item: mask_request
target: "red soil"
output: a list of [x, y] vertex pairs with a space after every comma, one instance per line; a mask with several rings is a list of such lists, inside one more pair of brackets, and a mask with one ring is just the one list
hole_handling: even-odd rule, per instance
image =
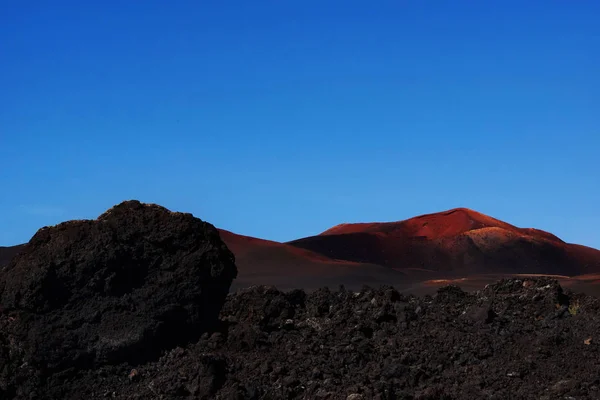
[[518, 227], [466, 208], [458, 208], [443, 212], [424, 215], [398, 222], [343, 224], [334, 227], [319, 235], [290, 242], [294, 246], [318, 252], [330, 258], [382, 265], [406, 272], [418, 268], [434, 271], [437, 278], [495, 273], [507, 274], [522, 273], [572, 275], [600, 272], [600, 251], [582, 246], [567, 244], [552, 234], [536, 229]]
[[492, 227], [501, 228], [506, 231], [525, 236], [561, 242], [559, 238], [547, 232], [531, 228], [520, 228], [467, 208], [457, 208], [442, 212], [422, 215], [402, 221], [394, 222], [341, 224], [331, 228], [320, 234], [321, 236], [363, 232], [368, 233], [384, 233], [390, 235], [406, 237], [418, 237], [430, 239], [437, 239], [456, 236], [466, 232], [478, 229]]
[[219, 230], [222, 239], [235, 256], [238, 269], [238, 278], [233, 282], [232, 290], [253, 285], [262, 284], [274, 285], [281, 289], [299, 287], [309, 289], [329, 285], [333, 287], [343, 284], [352, 287], [361, 286], [363, 282], [370, 282], [374, 284], [393, 283], [400, 283], [406, 280], [404, 273], [373, 264], [356, 262], [349, 260], [334, 260], [319, 253], [282, 243], [240, 235], [224, 230]]

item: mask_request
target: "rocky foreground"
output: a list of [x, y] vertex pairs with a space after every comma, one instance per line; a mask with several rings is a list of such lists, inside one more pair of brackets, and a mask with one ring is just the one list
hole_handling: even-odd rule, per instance
[[232, 256], [212, 226], [187, 214], [172, 213], [161, 207], [127, 201], [92, 221], [78, 221], [40, 230], [19, 256], [0, 272], [0, 399], [211, 399], [600, 399], [600, 303], [596, 298], [563, 291], [556, 281], [544, 278], [504, 280], [470, 294], [452, 286], [440, 289], [435, 296], [417, 297], [403, 295], [391, 287], [365, 288], [359, 292], [323, 289], [308, 293], [301, 291], [282, 292], [270, 287], [255, 287], [226, 295], [236, 271]]

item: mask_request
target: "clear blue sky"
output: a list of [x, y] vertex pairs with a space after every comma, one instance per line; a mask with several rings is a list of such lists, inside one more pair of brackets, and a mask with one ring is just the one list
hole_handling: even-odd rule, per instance
[[74, 218], [93, 218], [114, 204], [131, 197], [191, 213], [218, 226], [243, 234], [283, 241], [317, 233], [341, 222], [397, 220], [463, 205], [521, 226], [531, 226], [551, 231], [566, 240], [600, 248], [600, 3], [596, 1], [212, 1], [53, 1], [2, 1], [0, 13], [0, 246], [26, 242], [39, 227]]

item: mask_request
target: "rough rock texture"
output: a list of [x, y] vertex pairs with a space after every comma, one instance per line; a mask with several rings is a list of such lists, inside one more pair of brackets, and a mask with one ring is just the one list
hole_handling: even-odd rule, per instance
[[128, 201], [115, 206], [95, 220], [72, 221], [39, 230], [21, 252], [0, 273], [0, 398], [62, 398], [61, 391], [41, 390], [44, 385], [59, 382], [66, 385], [84, 371], [101, 371], [109, 366], [125, 363], [132, 365], [142, 364], [159, 357], [165, 351], [198, 339], [203, 332], [215, 329], [218, 324], [218, 316], [231, 284], [237, 273], [233, 255], [223, 243], [214, 227], [188, 214], [171, 212], [163, 207]]
[[18, 246], [14, 246], [6, 247], [0, 246], [0, 268], [4, 267], [9, 264], [11, 259], [23, 249], [24, 245], [16, 245]]
[[434, 296], [420, 298], [404, 295], [389, 287], [374, 289], [366, 287], [359, 292], [323, 289], [307, 294], [302, 291], [281, 292], [271, 287], [255, 287], [229, 295], [221, 313], [223, 325], [219, 331], [203, 334], [196, 342], [166, 351], [159, 360], [136, 365], [126, 362], [70, 372], [67, 376], [53, 375], [38, 387], [38, 398], [195, 399], [511, 399], [600, 399], [600, 303], [596, 298], [564, 292], [556, 281], [541, 278], [524, 280], [504, 280], [471, 294], [452, 286], [444, 287]]

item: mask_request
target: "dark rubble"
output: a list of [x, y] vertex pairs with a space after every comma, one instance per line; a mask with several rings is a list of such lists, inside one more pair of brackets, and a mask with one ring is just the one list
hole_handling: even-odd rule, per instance
[[281, 292], [271, 287], [255, 287], [229, 295], [221, 312], [221, 326], [213, 332], [206, 332], [196, 342], [167, 351], [159, 359], [141, 364], [121, 363], [84, 370], [70, 370], [51, 376], [38, 391], [42, 398], [193, 399], [197, 398], [240, 399], [600, 399], [599, 306], [598, 299], [563, 291], [556, 281], [542, 278], [503, 280], [475, 293], [467, 293], [454, 286], [442, 287], [435, 296], [421, 298], [403, 295], [390, 287], [375, 289], [366, 287], [359, 292], [323, 289], [308, 294], [302, 291]]

